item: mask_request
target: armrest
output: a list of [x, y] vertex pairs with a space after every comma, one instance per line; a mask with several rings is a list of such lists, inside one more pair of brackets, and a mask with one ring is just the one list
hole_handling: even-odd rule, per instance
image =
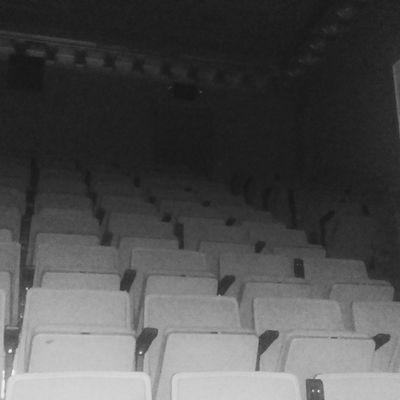
[[219, 281], [218, 286], [217, 294], [221, 296], [226, 294], [226, 293], [231, 286], [235, 281], [235, 279], [236, 279], [234, 275], [226, 275]]
[[149, 327], [145, 327], [142, 331], [138, 338], [136, 340], [136, 350], [135, 354], [136, 358], [136, 371], [143, 371], [143, 359], [145, 354], [158, 334], [158, 329]]
[[371, 339], [375, 342], [375, 351], [377, 350], [387, 343], [391, 340], [391, 336], [392, 335], [388, 334], [381, 333], [376, 335]]
[[136, 270], [131, 269], [127, 269], [124, 273], [120, 283], [120, 291], [125, 291], [129, 293], [132, 285], [136, 277]]
[[260, 362], [261, 356], [271, 345], [279, 336], [279, 331], [273, 330], [267, 330], [259, 336], [259, 340], [257, 354], [256, 367], [256, 371], [260, 371]]

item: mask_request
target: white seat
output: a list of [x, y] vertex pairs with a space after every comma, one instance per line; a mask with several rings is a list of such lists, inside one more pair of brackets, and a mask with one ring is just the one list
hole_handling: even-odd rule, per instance
[[227, 372], [196, 372], [178, 373], [173, 376], [172, 381], [172, 391], [171, 400], [261, 400], [270, 399], [293, 400], [300, 400], [301, 398], [298, 379], [293, 375], [282, 373], [252, 372], [239, 372], [229, 371]]
[[8, 382], [6, 400], [42, 400], [45, 398], [49, 399], [68, 400], [72, 399], [77, 400], [108, 400], [112, 398], [115, 400], [151, 400], [151, 386], [149, 377], [146, 374], [138, 372], [108, 372], [76, 372], [54, 373], [32, 373], [12, 376]]
[[183, 250], [169, 250], [133, 249], [131, 257], [131, 269], [136, 270], [136, 277], [132, 285], [130, 293], [135, 312], [137, 312], [140, 304], [142, 303], [143, 287], [145, 276], [153, 272], [162, 273], [170, 275], [184, 274], [189, 276], [194, 275], [195, 277], [199, 273], [210, 272], [209, 268], [206, 261], [205, 255], [201, 253]]
[[331, 285], [337, 282], [356, 282], [368, 280], [368, 276], [365, 265], [362, 261], [354, 260], [333, 259], [327, 258], [324, 259], [306, 258], [304, 260], [304, 269], [305, 279], [312, 283], [315, 297], [328, 297]]
[[16, 187], [12, 187], [5, 185], [3, 178], [0, 178], [0, 208], [16, 208], [21, 216], [25, 212], [26, 204], [25, 194], [26, 188], [21, 190], [21, 188]]
[[323, 382], [324, 399], [328, 400], [333, 400], [337, 399], [346, 400], [398, 400], [400, 389], [400, 374], [396, 373], [339, 373], [335, 374], [320, 374], [315, 377]]
[[121, 276], [117, 273], [107, 273], [79, 272], [45, 272], [40, 283], [40, 287], [50, 289], [58, 289], [62, 290], [73, 289], [102, 290], [120, 290]]
[[39, 180], [37, 190], [37, 194], [48, 193], [59, 193], [81, 195], [85, 195], [87, 191], [87, 187], [80, 177], [67, 177], [62, 175], [60, 176], [54, 176]]
[[[244, 221], [241, 226], [245, 227], [249, 232], [250, 240], [253, 244], [260, 240], [264, 240], [266, 237], [275, 236], [279, 235], [282, 231], [286, 231], [286, 226], [279, 222], [273, 223], [265, 223], [249, 221]], [[275, 247], [278, 245], [274, 246]]]
[[139, 197], [119, 196], [115, 195], [107, 194], [105, 195], [99, 196], [97, 207], [98, 209], [102, 209], [108, 212], [112, 212], [129, 214], [131, 213], [135, 214], [156, 215], [157, 213], [156, 207], [152, 204], [145, 201], [143, 198]]
[[[161, 222], [161, 217], [158, 215], [125, 214], [111, 212], [106, 230], [112, 235], [112, 245], [118, 245], [121, 237], [145, 237], [158, 238], [175, 239], [175, 237], [172, 224], [165, 222]], [[105, 228], [106, 222], [103, 221], [102, 227]]]
[[379, 301], [388, 302], [393, 300], [394, 294], [394, 289], [388, 282], [375, 280], [371, 280], [369, 281], [364, 281], [356, 283], [337, 283], [333, 284], [330, 290], [329, 298], [338, 301], [341, 307], [344, 323], [346, 328], [352, 330], [354, 329], [352, 306], [352, 302], [367, 301]]
[[231, 254], [227, 253], [220, 256], [220, 277], [231, 275], [235, 276], [235, 280], [226, 293], [226, 295], [233, 296], [238, 296], [242, 284], [246, 277], [253, 276], [258, 276], [263, 277], [263, 281], [269, 278], [274, 281], [294, 277], [294, 273], [293, 260], [287, 257], [275, 255], [257, 254]]
[[35, 214], [39, 213], [43, 208], [71, 209], [86, 210], [91, 210], [92, 207], [91, 200], [87, 197], [83, 195], [70, 194], [50, 193], [40, 193], [35, 199]]
[[284, 345], [282, 351], [278, 370], [296, 375], [303, 390], [303, 398], [306, 399], [305, 380], [313, 377], [319, 373], [335, 373], [368, 372], [372, 371], [373, 360], [375, 351], [375, 342], [366, 336], [350, 332], [339, 332], [307, 331], [303, 333], [293, 333], [286, 336]]
[[11, 230], [7, 229], [0, 229], [0, 242], [12, 242], [13, 240], [13, 234]]
[[251, 333], [233, 332], [226, 333], [222, 329], [222, 332], [172, 332], [167, 335], [164, 343], [162, 363], [159, 374], [153, 379], [153, 397], [157, 400], [167, 400], [171, 399], [171, 378], [177, 373], [189, 371], [191, 372], [232, 371], [254, 371], [257, 356], [258, 340], [257, 336]]
[[91, 331], [89, 335], [85, 332], [65, 332], [57, 326], [57, 332], [51, 332], [51, 327], [46, 327], [41, 330], [35, 332], [32, 338], [31, 349], [29, 359], [28, 372], [33, 373], [38, 372], [42, 373], [49, 372], [84, 371], [134, 371], [135, 367], [135, 338], [132, 331], [121, 332], [114, 330], [111, 333]]
[[6, 300], [5, 323], [8, 325], [18, 326], [19, 293], [20, 289], [20, 268], [21, 246], [19, 243], [11, 242], [9, 243], [0, 243], [0, 269], [1, 279], [0, 288], [5, 291]]
[[145, 355], [144, 362], [144, 371], [148, 373], [154, 379], [161, 361], [162, 351], [161, 351], [164, 338], [168, 329], [182, 329], [197, 330], [206, 327], [217, 329], [241, 329], [239, 314], [238, 305], [235, 299], [219, 296], [182, 296], [160, 295], [150, 295], [145, 297], [144, 314], [144, 327], [158, 328], [158, 335]]
[[[6, 293], [0, 289], [0, 372], [4, 378], [5, 370], [5, 366], [6, 368], [5, 361], [6, 356], [5, 353], [4, 338], [5, 334], [6, 314]], [[4, 379], [0, 379], [0, 393], [3, 393], [3, 387]]]
[[9, 229], [12, 233], [12, 237], [14, 242], [19, 242], [20, 238], [21, 218], [21, 212], [16, 206], [10, 207], [4, 207], [0, 206], [0, 229]]
[[171, 200], [167, 199], [161, 201], [159, 205], [159, 209], [161, 213], [170, 215], [176, 219], [180, 217], [212, 218], [223, 218], [223, 216], [217, 209], [210, 207], [205, 207], [198, 201], [187, 201]]
[[35, 245], [32, 264], [35, 266], [37, 265], [36, 259], [36, 255], [39, 247], [44, 244], [61, 245], [70, 245], [93, 246], [100, 245], [100, 241], [99, 236], [93, 235], [67, 234], [61, 233], [38, 233], [36, 236]]
[[184, 249], [198, 249], [201, 241], [207, 241], [249, 244], [249, 238], [247, 229], [242, 227], [230, 226], [214, 224], [209, 224], [207, 225], [203, 224], [197, 227], [184, 224]]
[[117, 251], [114, 247], [96, 246], [66, 245], [43, 244], [38, 247], [36, 257], [36, 265], [33, 282], [33, 286], [41, 286], [41, 282], [44, 276], [49, 272], [73, 272], [102, 274], [110, 274], [119, 275]]
[[302, 279], [294, 278], [288, 278], [284, 281], [271, 281], [267, 279], [266, 281], [253, 281], [250, 277], [244, 281], [239, 295], [240, 313], [242, 326], [249, 329], [254, 329], [253, 308], [253, 302], [254, 298], [271, 297], [279, 297], [310, 298], [312, 297], [312, 290], [311, 285]]
[[272, 250], [273, 254], [281, 255], [293, 258], [326, 258], [326, 250], [322, 247], [318, 245], [312, 246], [311, 245], [307, 247], [284, 247], [282, 246], [278, 247], [274, 247]]
[[374, 371], [387, 372], [396, 371], [400, 371], [399, 366], [400, 364], [399, 355], [400, 319], [400, 304], [396, 302], [352, 302], [354, 325], [356, 332], [368, 334], [372, 336], [382, 333], [391, 335], [390, 340], [376, 351], [374, 362]]
[[219, 261], [220, 255], [225, 253], [238, 254], [243, 254], [254, 253], [254, 248], [250, 244], [209, 241], [201, 241], [199, 245], [199, 251], [206, 254], [208, 264], [209, 264], [211, 269], [217, 273], [219, 269]]
[[264, 354], [260, 357], [260, 369], [267, 371], [277, 371], [279, 359], [282, 346], [285, 342], [285, 335], [290, 331], [313, 330], [340, 331], [344, 330], [339, 304], [331, 300], [310, 299], [304, 298], [290, 298], [264, 297], [262, 298], [255, 298], [253, 303], [254, 319], [254, 327], [257, 334], [261, 335], [267, 330], [274, 330], [279, 331], [279, 337], [275, 340]]
[[122, 237], [120, 240], [118, 249], [119, 261], [119, 266], [121, 270], [125, 270], [129, 268], [131, 261], [131, 255], [133, 249], [151, 249], [158, 250], [156, 249], [179, 250], [179, 243], [177, 239], [167, 238], [132, 237]]
[[130, 308], [129, 297], [126, 292], [114, 291], [66, 290], [55, 290], [38, 288], [28, 290], [19, 344], [14, 361], [14, 370], [18, 373], [24, 372], [28, 369], [32, 339], [41, 328], [51, 326], [56, 328], [48, 330], [52, 333], [62, 333], [66, 328], [71, 333], [92, 332], [96, 333], [109, 332], [131, 331], [133, 315]]
[[27, 259], [27, 265], [32, 265], [34, 248], [36, 236], [39, 233], [53, 233], [74, 234], [100, 236], [100, 228], [96, 219], [92, 216], [91, 212], [81, 210], [51, 209], [45, 208], [38, 214], [32, 217], [29, 240]]

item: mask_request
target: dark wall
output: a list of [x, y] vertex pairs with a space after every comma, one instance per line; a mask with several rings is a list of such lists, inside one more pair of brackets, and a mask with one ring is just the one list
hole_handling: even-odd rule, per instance
[[91, 156], [107, 161], [116, 161], [124, 165], [142, 166], [158, 160], [168, 163], [186, 163], [198, 172], [227, 179], [232, 171], [237, 170], [244, 175], [256, 173], [261, 176], [275, 169], [291, 169], [293, 157], [293, 125], [292, 98], [273, 85], [264, 93], [217, 88], [205, 88], [201, 98], [193, 102], [173, 99], [167, 89], [168, 82], [155, 82], [145, 78], [138, 78], [74, 69], [46, 68], [43, 93], [33, 93], [8, 90], [5, 83], [6, 63], [1, 63], [0, 68], [0, 131], [3, 150], [34, 152], [86, 157]]
[[350, 32], [333, 45], [325, 62], [315, 72], [310, 74], [302, 89], [302, 103], [299, 109], [299, 129], [303, 145], [302, 149], [304, 157], [300, 163], [304, 168], [306, 175], [316, 174], [321, 178], [329, 176], [344, 181], [349, 184], [365, 179], [369, 181], [384, 181], [391, 185], [399, 178], [399, 137], [392, 69], [392, 65], [400, 58], [400, 3], [396, 0], [371, 1], [352, 25]]

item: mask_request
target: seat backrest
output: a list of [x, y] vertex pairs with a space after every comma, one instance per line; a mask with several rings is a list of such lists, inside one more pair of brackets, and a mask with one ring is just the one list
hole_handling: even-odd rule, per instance
[[116, 400], [151, 400], [151, 386], [149, 377], [145, 374], [140, 372], [108, 372], [75, 372], [53, 373], [35, 373], [16, 375], [12, 376], [8, 382], [7, 395], [7, 400], [42, 400], [45, 392], [47, 398], [52, 399], [66, 400], [72, 398], [75, 400], [108, 400], [112, 398]]
[[235, 333], [200, 332], [184, 333], [172, 332], [167, 335], [163, 349], [162, 365], [159, 373], [153, 381], [154, 385], [153, 397], [157, 400], [169, 400], [171, 397], [171, 379], [175, 373], [188, 371], [192, 372], [231, 371], [254, 371], [257, 356], [258, 340], [257, 336], [253, 334]]
[[81, 210], [61, 209], [47, 209], [43, 209], [39, 214], [32, 216], [27, 259], [27, 265], [32, 265], [33, 253], [36, 237], [39, 232], [46, 233], [59, 233], [70, 234], [89, 235], [100, 236], [100, 228], [98, 222], [91, 214], [91, 212]]
[[99, 207], [109, 212], [124, 213], [144, 214], [149, 215], [157, 215], [158, 213], [156, 207], [151, 203], [146, 202], [143, 198], [123, 196], [108, 195], [100, 196], [98, 207]]
[[150, 295], [145, 297], [144, 310], [144, 327], [158, 328], [158, 336], [153, 342], [149, 350], [145, 356], [145, 369], [153, 378], [160, 362], [161, 350], [161, 345], [167, 330], [172, 329], [185, 329], [194, 330], [209, 327], [214, 329], [238, 329], [241, 327], [240, 322], [238, 304], [233, 298], [218, 296], [192, 296]]
[[309, 333], [308, 335], [294, 334], [286, 340], [282, 353], [281, 362], [279, 370], [283, 372], [291, 373], [297, 376], [302, 387], [303, 391], [303, 397], [306, 398], [305, 380], [313, 378], [318, 373], [372, 372], [374, 353], [375, 355], [375, 342], [370, 338], [358, 335], [354, 333], [344, 332], [321, 332]]
[[38, 247], [36, 257], [36, 266], [33, 282], [34, 286], [40, 286], [43, 275], [47, 272], [82, 272], [105, 273], [118, 273], [118, 259], [116, 249], [112, 247], [100, 246], [64, 245], [43, 244]]
[[21, 212], [16, 206], [4, 207], [0, 206], [0, 229], [9, 229], [12, 233], [13, 241], [19, 242], [20, 238], [21, 218]]
[[305, 279], [309, 280], [315, 286], [315, 297], [328, 297], [330, 288], [333, 283], [340, 282], [356, 282], [368, 280], [368, 276], [365, 265], [362, 261], [355, 260], [333, 259], [327, 258], [323, 259], [309, 258], [304, 258], [304, 269]]
[[298, 379], [293, 375], [282, 373], [254, 372], [185, 372], [175, 374], [172, 379], [172, 391], [171, 400], [253, 400], [277, 399], [288, 400], [301, 400], [301, 398]]
[[41, 193], [36, 197], [35, 202], [35, 213], [39, 213], [41, 209], [46, 208], [71, 209], [90, 210], [92, 206], [90, 198], [83, 195], [70, 194], [50, 193]]
[[199, 252], [206, 253], [207, 261], [211, 268], [218, 273], [219, 267], [219, 261], [220, 255], [224, 253], [239, 254], [243, 254], [254, 253], [254, 248], [250, 244], [238, 243], [234, 243], [214, 241], [201, 241], [199, 245]]
[[118, 249], [119, 261], [119, 268], [123, 271], [129, 268], [131, 261], [131, 255], [133, 249], [151, 249], [158, 250], [156, 249], [179, 250], [179, 243], [177, 239], [169, 238], [162, 238], [140, 237], [122, 237], [120, 240]]
[[332, 285], [329, 296], [330, 299], [338, 301], [341, 307], [343, 317], [346, 329], [354, 330], [352, 310], [352, 303], [356, 301], [358, 302], [363, 301], [372, 301], [389, 302], [393, 300], [394, 294], [394, 288], [388, 282], [375, 280], [370, 280], [357, 283], [336, 283]]
[[161, 249], [157, 250], [147, 249], [133, 249], [131, 257], [131, 269], [136, 270], [136, 277], [134, 281], [130, 292], [135, 310], [138, 310], [139, 305], [142, 301], [144, 279], [146, 275], [156, 272], [172, 275], [183, 274], [190, 276], [195, 275], [200, 272], [210, 272], [206, 259], [204, 254], [196, 252], [183, 250], [169, 250]]
[[253, 304], [255, 329], [258, 334], [262, 334], [266, 330], [275, 330], [282, 331], [312, 329], [337, 330], [343, 330], [344, 328], [342, 320], [340, 307], [338, 303], [332, 300], [300, 298], [290, 298], [264, 297], [262, 298], [255, 298]]
[[309, 247], [287, 247], [282, 246], [272, 248], [273, 254], [282, 255], [293, 258], [326, 258], [326, 250], [321, 246], [316, 245], [314, 246], [310, 245]]
[[264, 223], [248, 221], [244, 221], [241, 226], [245, 227], [249, 232], [250, 241], [255, 244], [257, 241], [264, 240], [269, 237], [279, 235], [282, 231], [286, 231], [285, 225], [278, 223]]
[[133, 214], [112, 213], [110, 215], [108, 225], [108, 231], [113, 235], [112, 242], [114, 244], [118, 244], [121, 237], [126, 236], [151, 237], [154, 238], [164, 238], [171, 239], [175, 238], [173, 230], [173, 225], [167, 222], [161, 222], [161, 217], [157, 215]]
[[[5, 290], [7, 286], [10, 293], [6, 293], [6, 301], [7, 305], [6, 314], [6, 323], [16, 326], [18, 322], [18, 318], [20, 282], [20, 269], [21, 247], [19, 243], [12, 242], [8, 243], [0, 243], [0, 271], [3, 271], [9, 274], [4, 276], [3, 287]], [[8, 286], [8, 282], [11, 284]]]
[[94, 235], [67, 234], [61, 233], [38, 233], [36, 236], [34, 253], [33, 256], [33, 265], [36, 266], [37, 264], [36, 259], [36, 255], [39, 247], [44, 244], [59, 245], [70, 245], [93, 246], [100, 245], [100, 240], [98, 236]]
[[42, 331], [37, 331], [32, 339], [31, 350], [29, 356], [28, 372], [35, 373], [78, 371], [133, 371], [135, 367], [135, 338], [132, 332], [123, 332], [119, 333], [118, 331], [107, 333], [102, 332], [99, 334], [92, 332], [90, 334], [82, 333], [55, 332], [47, 331], [45, 327]]
[[0, 229], [0, 242], [12, 242], [13, 240], [13, 234], [11, 230], [3, 228], [4, 229]]
[[369, 372], [371, 373], [345, 373], [325, 374], [317, 375], [316, 379], [322, 380], [325, 399], [328, 400], [340, 399], [345, 400], [374, 400], [378, 398], [382, 400], [397, 400], [400, 389], [400, 375], [397, 373], [385, 373], [381, 372], [377, 373]]
[[226, 293], [228, 295], [235, 296], [239, 295], [240, 288], [245, 278], [251, 276], [258, 276], [263, 277], [263, 279], [269, 278], [274, 281], [294, 277], [294, 271], [293, 260], [287, 257], [275, 255], [259, 254], [233, 254], [225, 253], [220, 255], [220, 277], [223, 278], [224, 276], [231, 275], [235, 276], [235, 280]]
[[281, 297], [304, 298], [312, 298], [312, 289], [310, 284], [306, 283], [303, 279], [293, 278], [282, 281], [259, 281], [245, 280], [242, 287], [239, 295], [240, 303], [240, 313], [242, 326], [249, 329], [254, 329], [253, 308], [253, 301], [255, 298], [270, 297]]
[[32, 288], [27, 293], [26, 302], [17, 359], [14, 365], [18, 371], [24, 371], [26, 367], [26, 357], [29, 351], [33, 334], [40, 326], [57, 325], [61, 328], [67, 327], [79, 330], [84, 326], [87, 331], [95, 330], [99, 332], [103, 329], [132, 329], [132, 322], [133, 316], [131, 312], [128, 293], [119, 291], [81, 290], [56, 290], [40, 288]]

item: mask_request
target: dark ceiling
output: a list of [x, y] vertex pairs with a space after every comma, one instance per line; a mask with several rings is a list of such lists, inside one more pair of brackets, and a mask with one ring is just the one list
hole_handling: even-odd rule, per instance
[[167, 56], [187, 56], [258, 65], [279, 65], [293, 53], [309, 27], [325, 10], [332, 3], [321, 0], [129, 0], [1, 0], [0, 5], [0, 13], [1, 29], [94, 41], [104, 44], [121, 45], [140, 51], [160, 53]]

